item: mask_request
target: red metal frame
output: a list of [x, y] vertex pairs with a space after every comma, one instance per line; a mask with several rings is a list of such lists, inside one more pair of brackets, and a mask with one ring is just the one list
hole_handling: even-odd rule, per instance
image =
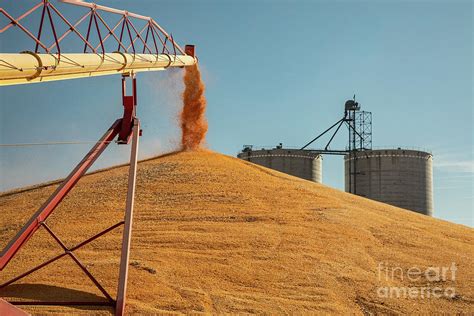
[[46, 220], [54, 210], [80, 179], [87, 171], [108, 145], [116, 136], [120, 131], [122, 119], [115, 121], [113, 125], [112, 125], [98, 142], [88, 153], [51, 196], [38, 210], [30, 219], [27, 223], [8, 244], [0, 254], [0, 270], [3, 270], [17, 252], [37, 230], [40, 226], [40, 223]]
[[[6, 17], [10, 22], [2, 28], [0, 28], [0, 34], [10, 29], [11, 27], [16, 26], [34, 41], [36, 54], [41, 48], [47, 53], [52, 54], [52, 49], [56, 48], [57, 59], [60, 59], [61, 51], [60, 43], [71, 33], [75, 33], [84, 45], [84, 54], [89, 49], [94, 53], [99, 53], [98, 48], [101, 48], [101, 55], [106, 53], [105, 43], [109, 38], [113, 38], [118, 46], [117, 50], [126, 53], [130, 53], [147, 52], [151, 54], [170, 54], [171, 50], [176, 57], [178, 51], [183, 55], [185, 52], [174, 40], [172, 35], [167, 33], [158, 23], [151, 18], [126, 11], [80, 1], [68, 0], [62, 0], [61, 2], [89, 9], [86, 13], [81, 16], [74, 24], [68, 21], [56, 6], [52, 4], [50, 0], [41, 0], [40, 2], [16, 18], [10, 15], [4, 8], [0, 8], [0, 14]], [[27, 17], [42, 7], [41, 17], [36, 36], [23, 25], [20, 21]], [[45, 25], [45, 18], [47, 15], [54, 40], [51, 45], [47, 45], [41, 38]], [[120, 16], [119, 20], [112, 29], [100, 14], [100, 12], [105, 12]], [[56, 14], [61, 22], [67, 24], [67, 30], [59, 37], [57, 33], [57, 25], [55, 25], [53, 18], [53, 13]], [[89, 17], [87, 32], [86, 36], [80, 33], [78, 29], [79, 25]], [[146, 21], [146, 24], [139, 32], [131, 19]], [[94, 48], [90, 40], [93, 31], [98, 38], [98, 44]], [[106, 28], [108, 32], [104, 38], [100, 31], [100, 25]], [[126, 45], [123, 37], [125, 29], [127, 29], [128, 45]], [[119, 38], [115, 33], [115, 30], [121, 25], [121, 33]], [[150, 32], [153, 43], [152, 47], [148, 42]], [[141, 50], [136, 44], [141, 43]], [[146, 31], [145, 38], [141, 35]], [[158, 44], [157, 37], [161, 45]], [[95, 27], [95, 31], [92, 25], [92, 23]]]
[[[60, 254], [0, 285], [1, 289], [65, 256], [69, 256], [104, 295], [107, 301], [94, 303], [88, 302], [10, 302], [19, 305], [104, 305], [115, 306], [116, 315], [124, 314], [128, 272], [128, 265], [132, 226], [135, 187], [137, 166], [138, 140], [141, 133], [139, 122], [136, 117], [137, 95], [135, 78], [132, 73], [133, 95], [125, 95], [126, 79], [122, 78], [122, 92], [124, 111], [123, 117], [114, 122], [104, 135], [43, 205], [37, 211], [0, 254], [0, 270], [6, 267], [19, 250], [33, 235], [40, 228], [44, 228], [65, 252]], [[194, 47], [186, 47], [186, 52], [176, 43], [172, 35], [168, 33], [152, 18], [125, 11], [76, 0], [60, 0], [61, 2], [88, 9], [74, 23], [70, 22], [50, 0], [42, 0], [16, 18], [0, 7], [0, 14], [9, 20], [8, 24], [0, 28], [0, 34], [15, 27], [28, 36], [33, 42], [35, 52], [42, 50], [60, 60], [67, 47], [60, 46], [63, 40], [71, 34], [75, 33], [84, 47], [84, 51], [105, 56], [108, 45], [117, 45], [119, 52], [127, 53], [172, 54], [177, 58], [177, 53], [194, 56]], [[131, 151], [128, 190], [124, 220], [102, 231], [69, 249], [45, 222], [59, 204], [107, 147], [118, 136], [118, 144], [127, 144], [131, 142]], [[114, 300], [72, 252], [124, 224], [122, 251], [118, 284], [117, 298]], [[23, 20], [41, 8], [42, 10], [38, 27], [34, 32], [25, 27]], [[53, 35], [53, 42], [48, 46], [44, 34], [48, 23]], [[115, 25], [105, 20], [100, 13], [107, 12], [109, 16], [120, 16]], [[79, 30], [80, 24], [88, 20], [87, 34], [83, 35]], [[136, 20], [147, 21], [139, 31], [134, 24]], [[64, 23], [68, 29], [62, 34], [58, 33], [60, 23]], [[0, 314], [8, 310], [0, 301]], [[107, 30], [106, 34], [100, 33], [104, 26]], [[92, 43], [92, 38], [97, 38], [99, 43]], [[115, 33], [121, 26], [120, 37]], [[26, 51], [24, 47], [17, 51]]]
[[[133, 84], [132, 95], [126, 95], [125, 76], [122, 80], [122, 93], [124, 109], [124, 116], [120, 119], [116, 120], [97, 143], [48, 199], [38, 210], [10, 242], [0, 254], [0, 271], [8, 264], [19, 250], [33, 235], [40, 228], [45, 229], [58, 244], [64, 252], [21, 274], [0, 285], [0, 289], [5, 287], [54, 262], [65, 256], [69, 256], [104, 295], [106, 302], [81, 302], [77, 301], [67, 302], [28, 302], [12, 301], [11, 304], [22, 305], [104, 305], [115, 307], [116, 315], [123, 315], [125, 307], [131, 237], [138, 154], [139, 138], [141, 133], [139, 121], [136, 117], [136, 78], [130, 75]], [[108, 146], [118, 135], [117, 144], [127, 144], [131, 141], [131, 152], [129, 173], [128, 190], [124, 220], [102, 231], [69, 249], [47, 224], [47, 219], [55, 209]], [[124, 225], [117, 295], [115, 301], [111, 296], [73, 252], [122, 225]]]

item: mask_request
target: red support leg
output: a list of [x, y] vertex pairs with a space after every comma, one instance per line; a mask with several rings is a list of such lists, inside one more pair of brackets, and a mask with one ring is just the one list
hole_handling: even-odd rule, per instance
[[132, 231], [133, 213], [136, 179], [138, 151], [140, 131], [139, 120], [135, 118], [133, 122], [133, 132], [132, 147], [131, 151], [129, 173], [127, 199], [122, 244], [122, 250], [119, 275], [119, 280], [116, 305], [116, 316], [120, 316], [124, 314], [125, 308], [126, 294], [128, 274], [129, 259], [130, 247]]

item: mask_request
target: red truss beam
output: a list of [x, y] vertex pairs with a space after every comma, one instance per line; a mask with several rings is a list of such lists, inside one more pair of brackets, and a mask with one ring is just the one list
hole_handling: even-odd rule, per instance
[[[106, 54], [105, 42], [111, 38], [118, 47], [119, 52], [127, 53], [148, 52], [152, 54], [160, 54], [173, 52], [174, 56], [178, 53], [185, 55], [185, 51], [175, 42], [172, 35], [167, 33], [156, 21], [149, 17], [92, 3], [73, 0], [59, 0], [61, 2], [87, 9], [75, 22], [70, 22], [50, 0], [41, 0], [40, 2], [15, 18], [4, 9], [0, 7], [0, 14], [6, 17], [10, 22], [0, 29], [1, 34], [15, 26], [24, 33], [32, 40], [35, 47], [34, 51], [38, 53], [41, 49], [50, 54], [54, 48], [59, 59], [62, 52], [66, 52], [68, 47], [61, 47], [61, 42], [72, 33], [77, 35], [77, 37], [84, 46], [84, 53], [89, 49], [94, 53]], [[36, 31], [30, 31], [24, 24], [22, 20], [41, 8], [41, 17]], [[48, 24], [53, 34], [54, 41], [50, 45], [41, 39], [44, 29]], [[119, 18], [112, 28], [103, 17], [100, 12], [106, 12]], [[80, 32], [78, 27], [88, 19], [88, 27], [85, 35]], [[57, 32], [60, 23], [67, 25], [67, 30], [59, 36]], [[138, 20], [146, 21], [146, 25], [139, 31], [134, 22]], [[93, 34], [98, 40], [96, 47], [89, 41]], [[120, 38], [114, 31], [122, 24]], [[104, 26], [107, 31], [105, 34], [101, 34], [100, 28]], [[55, 23], [54, 16], [60, 21]], [[124, 30], [128, 35], [123, 38]], [[146, 36], [142, 35], [146, 29]], [[152, 43], [148, 43], [151, 38]]]

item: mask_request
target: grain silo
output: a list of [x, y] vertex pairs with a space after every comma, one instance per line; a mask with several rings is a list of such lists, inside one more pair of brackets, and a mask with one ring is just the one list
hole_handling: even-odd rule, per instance
[[242, 152], [238, 154], [238, 158], [272, 169], [298, 177], [319, 183], [322, 183], [322, 157], [321, 155], [310, 150], [290, 149], [283, 148], [281, 144], [273, 149], [267, 149], [253, 150], [251, 146], [245, 146]]
[[344, 157], [345, 171], [345, 191], [427, 215], [431, 216], [433, 211], [432, 155], [426, 152], [414, 150], [398, 149], [370, 150], [352, 151]]

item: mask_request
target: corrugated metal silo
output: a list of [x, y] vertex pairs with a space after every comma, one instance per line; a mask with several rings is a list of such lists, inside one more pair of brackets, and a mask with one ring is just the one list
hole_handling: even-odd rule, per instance
[[366, 150], [354, 152], [344, 157], [345, 167], [345, 191], [420, 213], [431, 216], [433, 211], [433, 194], [432, 155], [426, 152], [414, 150], [396, 149], [388, 149], [384, 150]]
[[266, 167], [298, 177], [319, 183], [322, 183], [322, 156], [309, 150], [287, 149], [278, 147], [273, 149], [264, 149], [258, 150], [244, 149], [244, 151], [238, 154], [238, 158]]

